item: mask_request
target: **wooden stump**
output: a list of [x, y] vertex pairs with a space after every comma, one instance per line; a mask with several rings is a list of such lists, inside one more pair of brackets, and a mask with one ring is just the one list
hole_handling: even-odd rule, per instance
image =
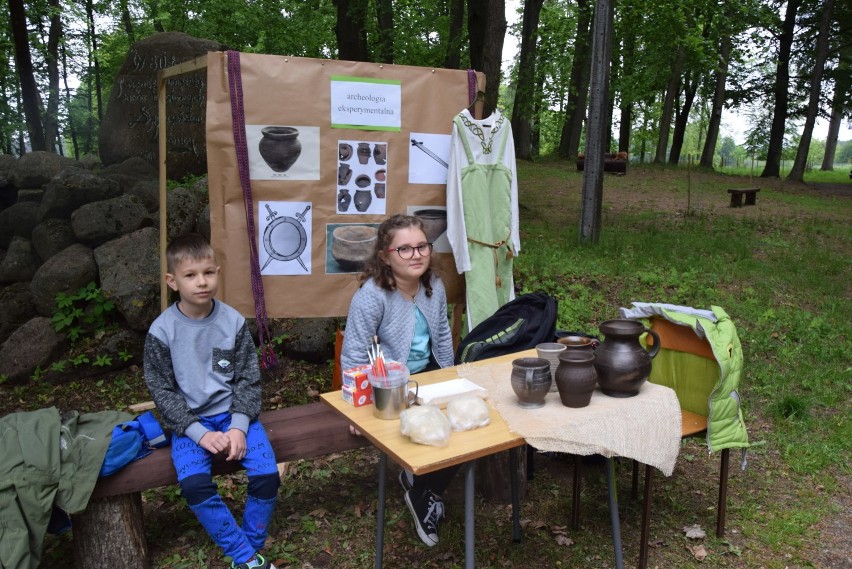
[[519, 496], [522, 500], [527, 492], [527, 475], [526, 446], [520, 446], [507, 451], [486, 456], [478, 459], [476, 470], [477, 482], [477, 488], [484, 499], [493, 502], [511, 504], [511, 486], [510, 453], [516, 453], [518, 472], [518, 484]]
[[150, 567], [144, 532], [141, 493], [135, 493], [92, 499], [84, 511], [72, 516], [73, 546], [76, 569], [100, 569], [104, 567], [120, 567], [124, 569], [146, 569]]

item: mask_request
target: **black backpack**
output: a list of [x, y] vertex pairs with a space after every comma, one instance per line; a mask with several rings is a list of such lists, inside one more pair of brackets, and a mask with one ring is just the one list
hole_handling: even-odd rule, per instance
[[479, 324], [462, 339], [456, 353], [455, 364], [475, 361], [532, 348], [540, 343], [554, 341], [556, 331], [557, 303], [554, 298], [544, 293], [528, 293], [517, 297], [500, 308], [491, 316]]

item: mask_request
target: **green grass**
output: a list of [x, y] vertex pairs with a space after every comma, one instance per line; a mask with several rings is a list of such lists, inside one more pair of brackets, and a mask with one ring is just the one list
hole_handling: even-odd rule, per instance
[[[804, 174], [804, 181], [807, 183], [825, 183], [848, 184], [852, 182], [849, 177], [850, 170], [852, 170], [852, 165], [848, 164], [835, 164], [833, 171], [824, 171], [817, 169], [806, 170]], [[756, 180], [760, 180], [759, 177], [763, 169], [763, 163], [756, 164], [753, 171], [750, 164], [740, 167], [734, 167], [716, 168], [721, 173], [746, 177], [752, 177]], [[780, 171], [783, 178], [788, 176], [792, 165], [791, 161], [785, 161]]]

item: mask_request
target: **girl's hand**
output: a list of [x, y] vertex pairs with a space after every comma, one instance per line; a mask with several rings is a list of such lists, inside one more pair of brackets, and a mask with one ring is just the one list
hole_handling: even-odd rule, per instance
[[229, 429], [226, 435], [230, 442], [230, 451], [226, 459], [227, 461], [236, 460], [241, 460], [245, 457], [246, 451], [246, 438], [245, 433], [238, 429]]
[[228, 451], [231, 446], [231, 440], [225, 433], [218, 431], [208, 431], [199, 441], [199, 445], [213, 455]]

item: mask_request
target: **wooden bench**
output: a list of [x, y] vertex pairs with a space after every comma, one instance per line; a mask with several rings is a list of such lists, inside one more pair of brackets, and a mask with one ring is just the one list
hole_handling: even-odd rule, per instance
[[[154, 451], [148, 456], [125, 467], [113, 475], [98, 480], [86, 510], [72, 516], [75, 565], [78, 569], [92, 569], [109, 566], [131, 569], [146, 569], [150, 566], [144, 533], [141, 492], [147, 490], [178, 483], [171, 459], [170, 449], [166, 447]], [[347, 423], [328, 406], [318, 402], [265, 412], [260, 417], [279, 463], [320, 456], [367, 446], [369, 442], [364, 438], [350, 435]], [[214, 460], [213, 474], [231, 473], [242, 469], [239, 463]]]
[[743, 204], [743, 196], [745, 196], [745, 205], [756, 205], [756, 194], [761, 190], [758, 188], [748, 188], [746, 189], [728, 189], [727, 191], [731, 196], [731, 200], [730, 207], [741, 207]]

